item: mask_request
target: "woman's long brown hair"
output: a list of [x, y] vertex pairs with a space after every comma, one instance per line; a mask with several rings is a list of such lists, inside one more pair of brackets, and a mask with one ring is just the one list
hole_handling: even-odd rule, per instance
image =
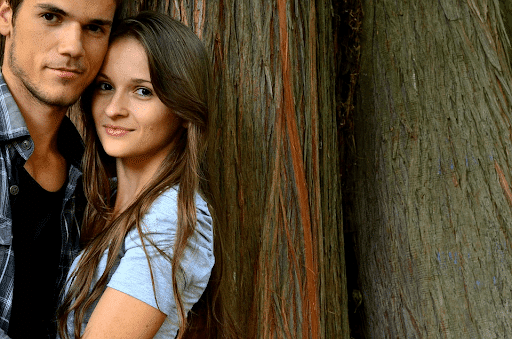
[[[180, 261], [186, 247], [188, 239], [194, 232], [196, 223], [195, 195], [199, 190], [201, 180], [200, 165], [204, 153], [209, 111], [210, 71], [210, 62], [204, 45], [189, 28], [165, 15], [154, 12], [143, 12], [133, 18], [126, 19], [112, 32], [111, 41], [125, 37], [132, 37], [138, 40], [144, 48], [148, 57], [151, 81], [158, 97], [181, 121], [172, 141], [176, 145], [168, 155], [153, 178], [132, 204], [118, 215], [113, 216], [114, 190], [111, 179], [115, 176], [115, 160], [105, 153], [97, 136], [91, 114], [91, 87], [84, 94], [81, 101], [86, 149], [83, 161], [84, 175], [84, 190], [88, 203], [85, 210], [81, 238], [84, 250], [76, 270], [71, 273], [69, 289], [58, 312], [59, 323], [58, 327], [61, 337], [68, 338], [67, 318], [72, 313], [74, 318], [74, 338], [79, 338], [86, 313], [93, 303], [100, 298], [106, 286], [109, 273], [113, 268], [127, 233], [136, 227], [140, 237], [147, 239], [139, 223], [154, 201], [162, 192], [174, 186], [178, 186], [178, 221], [173, 256], [169, 257], [172, 267], [173, 296], [177, 305], [180, 323], [178, 338], [183, 338], [187, 324], [185, 311], [181, 299], [176, 276], [180, 269]], [[104, 251], [108, 251], [106, 270], [95, 284], [94, 275]]]

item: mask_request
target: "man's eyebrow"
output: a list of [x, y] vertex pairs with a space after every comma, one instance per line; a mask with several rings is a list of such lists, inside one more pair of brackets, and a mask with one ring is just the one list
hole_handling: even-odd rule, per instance
[[37, 7], [44, 10], [65, 16], [69, 15], [65, 12], [65, 11], [51, 4], [38, 4]]
[[94, 19], [90, 21], [90, 24], [92, 24], [100, 26], [105, 26], [112, 27], [113, 22], [112, 20]]
[[[42, 3], [44, 4], [38, 4], [37, 7], [41, 9], [46, 11], [64, 16], [69, 16], [67, 12], [51, 4], [46, 4]], [[92, 24], [100, 26], [107, 26], [111, 27], [113, 23], [113, 21], [112, 20], [100, 19], [93, 19], [87, 24]]]

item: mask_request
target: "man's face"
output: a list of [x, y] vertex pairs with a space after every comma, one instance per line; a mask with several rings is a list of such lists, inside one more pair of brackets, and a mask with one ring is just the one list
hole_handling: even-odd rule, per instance
[[107, 49], [110, 30], [116, 7], [115, 0], [24, 0], [18, 9], [13, 23], [3, 27], [1, 33], [7, 37], [2, 72], [16, 99], [23, 100], [35, 100], [46, 105], [64, 107], [73, 104], [79, 97], [83, 91], [93, 80], [101, 65]]

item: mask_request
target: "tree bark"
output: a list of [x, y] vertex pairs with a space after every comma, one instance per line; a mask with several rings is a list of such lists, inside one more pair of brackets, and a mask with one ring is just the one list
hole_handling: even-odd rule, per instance
[[369, 338], [503, 338], [512, 333], [512, 311], [510, 282], [512, 277], [510, 236], [512, 231], [511, 150], [511, 77], [509, 53], [510, 47], [498, 1], [474, 0], [409, 1], [401, 0], [368, 0], [363, 3], [364, 13], [360, 86], [355, 122], [356, 156], [352, 180], [354, 207], [349, 219], [355, 223], [360, 285], [363, 296], [364, 329]]
[[216, 224], [217, 240], [222, 241], [224, 273], [221, 291], [223, 299], [228, 301], [228, 309], [246, 338], [349, 338], [341, 201], [340, 170], [335, 100], [334, 53], [332, 22], [332, 6], [330, 1], [240, 0], [185, 0], [181, 1], [142, 1], [141, 9], [153, 8], [169, 13], [191, 27], [205, 42], [212, 55], [217, 110], [211, 120], [212, 130], [208, 160], [217, 218]]
[[233, 294], [234, 313], [240, 325], [248, 330], [248, 338], [293, 338], [348, 337], [346, 302], [340, 185], [338, 178], [339, 169], [334, 98], [332, 36], [328, 3], [307, 1], [296, 2], [278, 1], [221, 1], [207, 21], [213, 26], [210, 38], [214, 45], [215, 70], [219, 91], [219, 114], [214, 123], [216, 131], [210, 156], [212, 167], [218, 173], [212, 181], [217, 186], [217, 196], [222, 198], [220, 223], [224, 227], [227, 270], [232, 278], [225, 291]]

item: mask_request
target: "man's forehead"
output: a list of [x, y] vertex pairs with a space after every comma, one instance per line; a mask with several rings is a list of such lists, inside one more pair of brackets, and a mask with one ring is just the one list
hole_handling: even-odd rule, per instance
[[23, 0], [20, 8], [45, 10], [52, 9], [58, 10], [69, 16], [84, 20], [112, 20], [116, 9], [116, 0], [37, 0]]

